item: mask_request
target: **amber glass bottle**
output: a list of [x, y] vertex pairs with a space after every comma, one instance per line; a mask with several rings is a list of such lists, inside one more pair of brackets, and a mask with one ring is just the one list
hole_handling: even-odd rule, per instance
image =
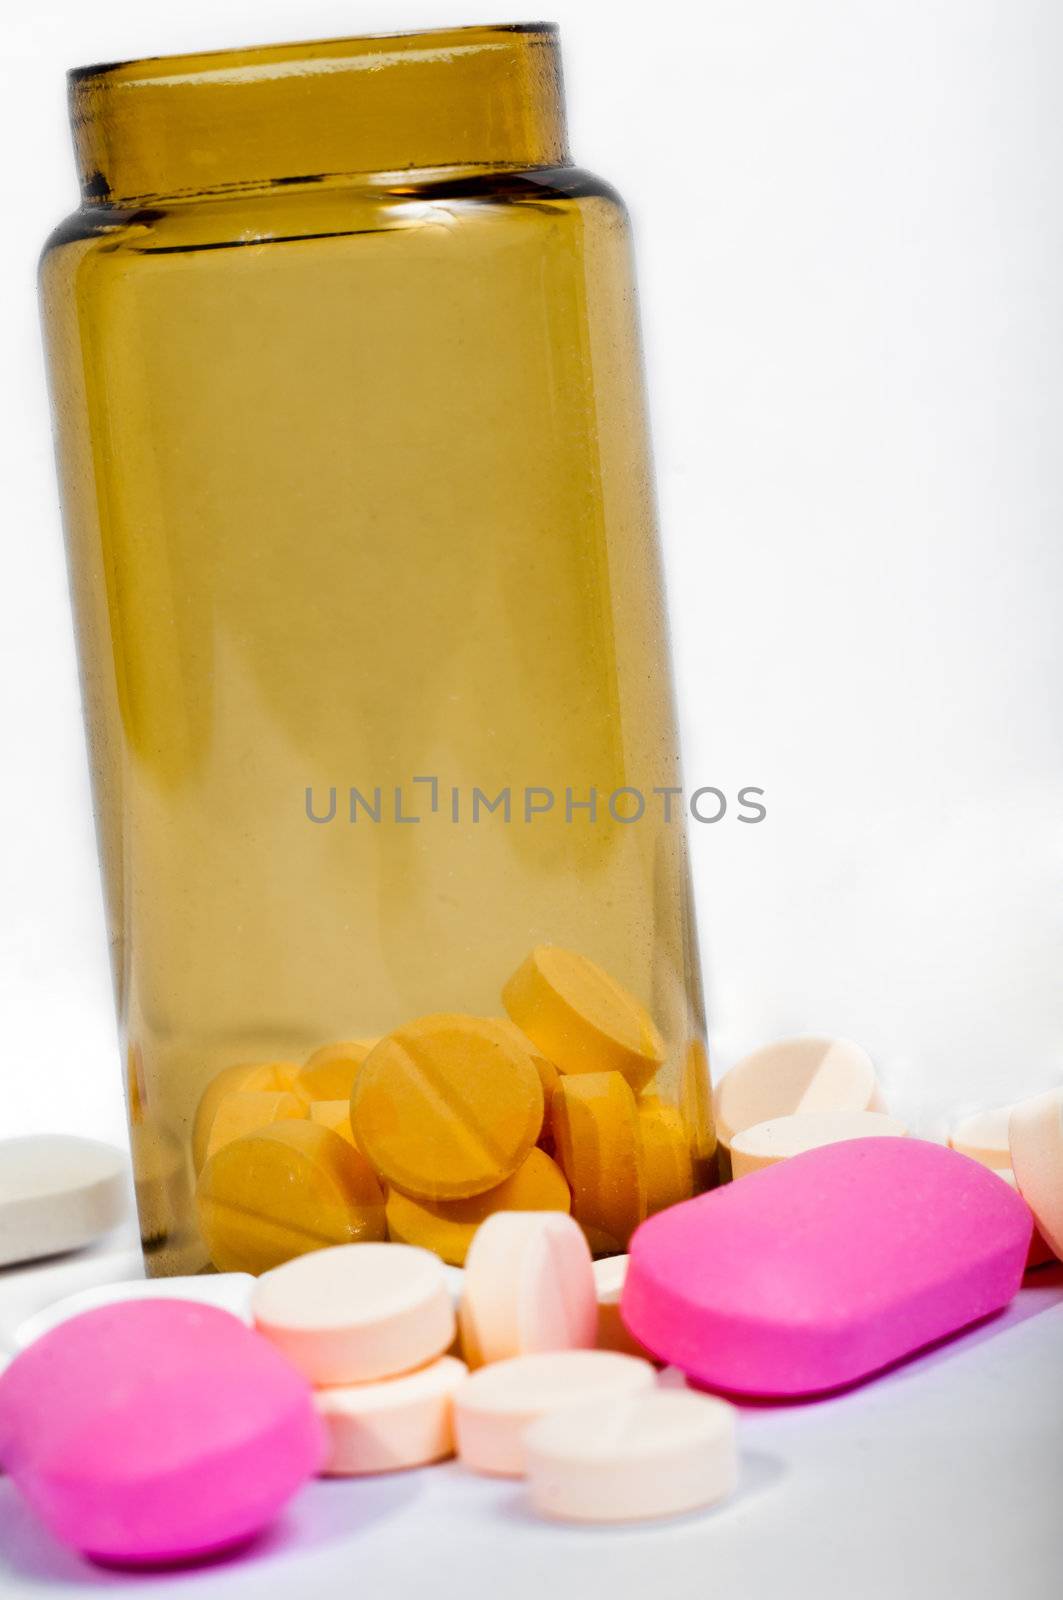
[[[532, 24], [353, 39], [108, 65], [73, 72], [69, 92], [84, 202], [47, 242], [41, 282], [64, 509], [143, 1236], [151, 1274], [250, 1265], [347, 1237], [416, 1236], [459, 1261], [471, 1222], [497, 1204], [571, 1204], [597, 1249], [621, 1249], [637, 1216], [704, 1183], [712, 1150], [700, 991], [625, 213], [612, 189], [568, 163], [555, 30]], [[436, 1109], [431, 1141], [447, 1181], [404, 1164], [428, 1099]], [[533, 982], [517, 983], [506, 1041], [468, 1018], [504, 1018], [503, 988], [544, 947]], [[544, 1097], [510, 1121], [529, 1057], [537, 1061]], [[584, 1078], [561, 1126], [550, 1127], [551, 1089]], [[644, 1024], [648, 1067], [628, 1072], [620, 1055]], [[441, 1013], [418, 1044], [370, 1042]], [[491, 1158], [464, 1178], [460, 1154], [470, 1139]], [[308, 1076], [297, 1071], [320, 1047], [340, 1042]]]

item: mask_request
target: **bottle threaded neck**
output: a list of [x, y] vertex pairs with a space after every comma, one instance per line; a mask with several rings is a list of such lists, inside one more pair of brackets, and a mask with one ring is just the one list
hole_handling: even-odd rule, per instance
[[557, 29], [538, 22], [371, 36], [151, 59], [76, 69], [68, 75], [71, 118], [83, 197], [89, 202], [129, 205], [169, 197], [188, 197], [329, 176], [403, 173], [418, 169], [461, 167], [507, 169], [557, 166], [568, 161]]

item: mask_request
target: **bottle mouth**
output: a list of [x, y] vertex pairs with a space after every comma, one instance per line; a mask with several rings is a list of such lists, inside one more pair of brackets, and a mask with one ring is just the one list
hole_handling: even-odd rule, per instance
[[138, 80], [196, 76], [255, 66], [269, 68], [326, 57], [372, 55], [384, 44], [394, 49], [443, 49], [485, 36], [536, 35], [557, 39], [559, 29], [553, 22], [516, 22], [508, 23], [463, 25], [455, 28], [387, 31], [316, 40], [137, 58], [73, 67], [66, 74], [71, 86], [96, 78], [117, 76]]
[[567, 161], [557, 29], [553, 23], [519, 22], [357, 36], [96, 64], [72, 69], [68, 75], [71, 118], [84, 201], [120, 205], [224, 192], [315, 177], [386, 173], [455, 166], [521, 168], [562, 165]]

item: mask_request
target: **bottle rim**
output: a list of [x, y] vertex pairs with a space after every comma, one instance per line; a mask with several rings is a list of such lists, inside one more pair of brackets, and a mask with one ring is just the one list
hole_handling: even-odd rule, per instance
[[134, 206], [285, 184], [448, 168], [525, 170], [568, 163], [558, 28], [552, 23], [518, 22], [378, 34], [159, 57], [73, 69], [67, 93], [84, 204]]
[[271, 66], [329, 55], [353, 57], [389, 42], [395, 47], [414, 49], [424, 40], [429, 47], [440, 48], [448, 38], [460, 42], [518, 34], [539, 35], [556, 41], [559, 31], [558, 24], [548, 21], [519, 21], [417, 29], [386, 30], [308, 40], [155, 55], [81, 65], [67, 69], [67, 78], [72, 87], [93, 79], [150, 79], [172, 75], [175, 65], [189, 63], [188, 77], [238, 66]]

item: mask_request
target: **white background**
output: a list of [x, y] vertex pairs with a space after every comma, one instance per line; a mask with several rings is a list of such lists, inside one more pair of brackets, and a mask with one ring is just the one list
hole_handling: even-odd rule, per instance
[[[1063, 489], [1063, 173], [1063, 6], [1056, 0], [670, 0], [554, 0], [548, 14], [561, 23], [575, 158], [618, 184], [634, 211], [688, 782], [767, 789], [768, 821], [694, 828], [693, 844], [717, 1073], [754, 1044], [790, 1031], [848, 1032], [872, 1049], [896, 1104], [929, 1133], [953, 1110], [1017, 1096], [1063, 1077], [1063, 542], [1059, 523]], [[4, 15], [0, 133], [5, 153], [0, 278], [3, 563], [0, 581], [0, 1038], [4, 1052], [0, 1134], [56, 1127], [122, 1138], [120, 1087], [35, 305], [35, 255], [47, 231], [76, 204], [62, 71], [72, 64], [172, 51], [507, 17], [473, 0], [365, 4], [260, 0], [35, 0]]]

